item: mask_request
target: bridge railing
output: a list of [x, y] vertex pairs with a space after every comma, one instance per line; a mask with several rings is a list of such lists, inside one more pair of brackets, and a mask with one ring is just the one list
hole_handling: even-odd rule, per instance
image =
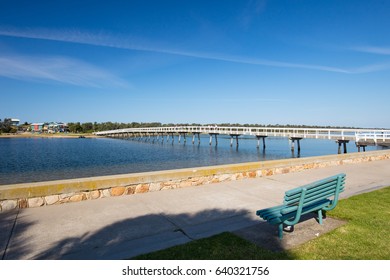
[[356, 140], [357, 142], [362, 141], [368, 141], [372, 140], [376, 143], [385, 142], [390, 142], [390, 132], [388, 131], [365, 131], [367, 132], [362, 132], [356, 133]]
[[135, 128], [122, 129], [98, 132], [94, 133], [98, 135], [111, 135], [128, 133], [151, 134], [181, 134], [185, 133], [192, 134], [217, 134], [237, 136], [241, 135], [244, 136], [289, 137], [324, 139], [329, 139], [354, 140], [357, 142], [361, 140], [367, 141], [370, 140], [388, 142], [390, 141], [390, 130], [386, 130], [374, 129], [370, 130], [364, 129], [345, 129], [323, 128], [302, 128], [280, 127], [225, 127], [213, 126], [185, 126], [163, 127]]

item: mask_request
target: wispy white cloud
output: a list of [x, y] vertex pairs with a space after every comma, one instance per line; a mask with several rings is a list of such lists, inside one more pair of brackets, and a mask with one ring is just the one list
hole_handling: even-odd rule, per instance
[[20, 80], [47, 82], [55, 82], [65, 84], [87, 87], [94, 87], [98, 88], [105, 87], [128, 87], [128, 84], [110, 73], [81, 61], [64, 57], [36, 57], [16, 55], [0, 55], [0, 76]]
[[152, 47], [153, 43], [138, 38], [119, 36], [114, 36], [103, 31], [94, 33], [73, 29], [63, 29], [31, 28], [20, 29], [12, 28], [0, 27], [0, 36], [7, 36], [21, 38], [25, 38], [45, 40], [92, 45], [97, 46], [124, 49], [158, 52], [165, 52], [169, 53], [169, 50], [159, 49]]
[[122, 49], [143, 51], [167, 54], [196, 58], [229, 62], [235, 63], [275, 67], [286, 68], [294, 68], [332, 72], [350, 74], [366, 73], [386, 70], [390, 69], [390, 64], [366, 65], [360, 67], [348, 68], [335, 67], [323, 65], [304, 64], [254, 58], [221, 54], [204, 53], [200, 52], [183, 50], [165, 46], [161, 43], [147, 41], [142, 39], [123, 36], [113, 35], [103, 32], [91, 33], [78, 30], [73, 30], [33, 29], [21, 29], [0, 27], [0, 36], [8, 36], [22, 38], [26, 38], [57, 41], [90, 45]]
[[385, 47], [367, 46], [357, 46], [359, 47], [355, 47], [351, 48], [352, 50], [360, 52], [375, 54], [382, 55], [390, 55], [390, 47]]
[[381, 64], [377, 64], [367, 65], [359, 67], [357, 67], [351, 70], [351, 73], [354, 74], [371, 73], [376, 72], [389, 70], [390, 68], [390, 63], [383, 63]]

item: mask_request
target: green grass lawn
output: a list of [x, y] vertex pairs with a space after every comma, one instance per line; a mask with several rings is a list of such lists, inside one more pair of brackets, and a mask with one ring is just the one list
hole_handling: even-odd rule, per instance
[[383, 189], [341, 200], [336, 208], [328, 213], [328, 216], [349, 221], [346, 225], [292, 250], [279, 253], [274, 253], [259, 247], [231, 233], [224, 233], [208, 238], [199, 240], [164, 250], [140, 256], [135, 259], [186, 260], [192, 259], [203, 260], [244, 260], [259, 259], [278, 260], [282, 259], [325, 260], [329, 259], [342, 260], [390, 260], [390, 186]]

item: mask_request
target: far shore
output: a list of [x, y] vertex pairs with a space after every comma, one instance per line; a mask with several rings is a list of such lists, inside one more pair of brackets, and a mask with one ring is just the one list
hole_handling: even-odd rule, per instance
[[25, 133], [5, 134], [0, 134], [0, 138], [77, 138], [81, 137], [90, 138], [103, 138], [105, 137], [95, 135], [91, 133], [78, 133], [80, 134], [74, 133], [56, 133], [52, 134], [48, 133], [35, 133], [25, 132]]

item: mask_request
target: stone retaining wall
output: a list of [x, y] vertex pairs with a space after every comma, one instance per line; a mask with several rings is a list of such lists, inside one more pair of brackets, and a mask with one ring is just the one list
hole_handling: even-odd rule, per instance
[[390, 159], [390, 150], [361, 153], [354, 153], [341, 155], [279, 160], [239, 164], [161, 171], [109, 176], [34, 183], [9, 185], [0, 186], [0, 212], [20, 208], [38, 207], [47, 205], [51, 205], [110, 197], [129, 195], [194, 186], [230, 181], [261, 177], [294, 172], [299, 172], [304, 170], [349, 164], [354, 164], [371, 161]]

